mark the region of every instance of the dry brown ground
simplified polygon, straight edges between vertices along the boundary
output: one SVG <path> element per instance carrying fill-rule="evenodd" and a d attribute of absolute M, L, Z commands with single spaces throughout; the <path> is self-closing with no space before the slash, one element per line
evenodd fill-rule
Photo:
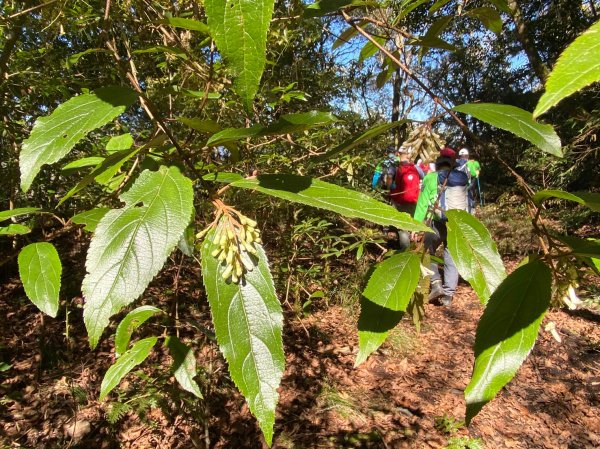
<path fill-rule="evenodd" d="M 435 427 L 436 418 L 462 419 L 465 406 L 462 392 L 468 382 L 473 361 L 472 349 L 475 327 L 482 310 L 471 289 L 462 284 L 451 309 L 427 305 L 427 318 L 419 337 L 406 318 L 389 341 L 360 367 L 352 368 L 357 346 L 355 317 L 340 306 L 322 310 L 301 319 L 289 313 L 284 338 L 287 357 L 274 440 L 274 448 L 445 448 L 450 435 Z M 105 339 L 94 353 L 89 351 L 81 321 L 80 297 L 70 301 L 70 345 L 65 338 L 64 314 L 56 320 L 46 318 L 43 331 L 40 325 L 40 314 L 29 304 L 12 276 L 0 289 L 3 319 L 0 323 L 0 360 L 12 366 L 0 375 L 0 448 L 202 448 L 208 440 L 212 448 L 264 448 L 254 420 L 226 375 L 224 363 L 211 342 L 205 344 L 197 355 L 199 364 L 208 370 L 202 385 L 208 399 L 192 407 L 184 394 L 176 401 L 159 403 L 141 415 L 129 412 L 113 426 L 106 421 L 107 405 L 96 400 L 102 375 L 113 359 L 111 339 Z M 552 448 L 579 449 L 600 447 L 600 315 L 590 312 L 575 314 L 552 310 L 543 322 L 554 321 L 563 343 L 559 344 L 548 332 L 542 332 L 534 350 L 514 380 L 474 420 L 470 428 L 459 428 L 455 435 L 481 438 L 486 448 Z M 171 317 L 187 315 L 195 320 L 180 320 L 179 328 L 182 339 L 198 342 L 199 326 L 210 326 L 206 306 L 191 281 L 174 292 L 164 292 L 176 269 L 172 269 L 147 292 Z M 163 368 L 170 358 L 159 348 L 144 369 L 154 385 L 175 386 Z M 127 393 L 142 381 L 131 375 L 121 388 Z M 173 331 L 168 320 L 156 324 L 149 332 Z M 197 271 L 183 268 L 184 279 L 198 279 Z"/>

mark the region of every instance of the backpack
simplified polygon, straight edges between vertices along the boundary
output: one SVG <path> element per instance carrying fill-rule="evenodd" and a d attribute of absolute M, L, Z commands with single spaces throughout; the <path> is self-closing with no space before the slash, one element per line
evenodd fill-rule
<path fill-rule="evenodd" d="M 395 185 L 390 194 L 393 202 L 399 204 L 416 204 L 420 193 L 420 175 L 414 164 L 408 163 L 402 163 L 397 167 L 395 178 Z"/>
<path fill-rule="evenodd" d="M 372 179 L 372 189 L 378 189 L 387 190 L 393 187 L 395 171 L 396 171 L 396 163 L 393 159 L 386 158 L 381 162 L 377 165 Z"/>
<path fill-rule="evenodd" d="M 438 193 L 439 203 L 435 211 L 436 216 L 443 221 L 448 221 L 444 211 L 455 209 L 464 210 L 468 210 L 468 193 L 469 177 L 464 171 L 457 169 L 451 170 L 443 170 L 438 172 Z"/>
<path fill-rule="evenodd" d="M 458 159 L 456 162 L 456 170 L 463 172 L 467 175 L 469 183 L 470 183 L 471 179 L 471 174 L 470 170 L 468 166 L 468 160 L 464 159 Z"/>

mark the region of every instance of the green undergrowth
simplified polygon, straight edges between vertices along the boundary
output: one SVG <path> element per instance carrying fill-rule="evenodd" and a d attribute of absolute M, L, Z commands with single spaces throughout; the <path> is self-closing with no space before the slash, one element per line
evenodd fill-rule
<path fill-rule="evenodd" d="M 534 238 L 533 229 L 526 207 L 520 197 L 513 196 L 511 197 L 501 197 L 497 203 L 487 205 L 477 210 L 477 215 L 480 220 L 488 229 L 496 242 L 499 253 L 504 256 L 522 256 L 537 249 L 537 242 Z"/>
<path fill-rule="evenodd" d="M 381 351 L 384 355 L 399 358 L 405 358 L 418 352 L 421 346 L 421 343 L 414 327 L 399 325 L 390 331 L 389 335 L 385 342 L 382 346 Z"/>
<path fill-rule="evenodd" d="M 347 419 L 351 417 L 355 417 L 365 419 L 363 414 L 360 409 L 360 405 L 355 397 L 339 389 L 337 385 L 330 380 L 327 379 L 323 382 L 321 390 L 317 399 L 318 408 L 321 413 L 324 413 L 328 411 L 333 411 L 341 417 Z"/>
<path fill-rule="evenodd" d="M 447 414 L 434 418 L 434 424 L 435 428 L 449 437 L 445 449 L 484 449 L 485 446 L 483 442 L 480 438 L 475 438 L 468 436 L 459 436 L 458 432 L 465 427 L 465 422 Z"/>

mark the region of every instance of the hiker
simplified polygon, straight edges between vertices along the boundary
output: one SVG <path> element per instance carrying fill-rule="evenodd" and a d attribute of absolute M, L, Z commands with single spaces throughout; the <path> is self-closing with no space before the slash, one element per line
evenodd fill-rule
<path fill-rule="evenodd" d="M 456 158 L 456 154 L 455 150 L 447 146 L 446 146 L 441 149 L 440 150 L 440 157 L 445 157 L 450 158 L 454 160 Z"/>
<path fill-rule="evenodd" d="M 457 165 L 462 166 L 467 174 L 469 178 L 468 200 L 469 202 L 469 212 L 473 214 L 476 207 L 474 191 L 479 185 L 479 176 L 481 168 L 479 162 L 469 158 L 469 150 L 466 148 L 462 148 L 459 152 L 459 160 L 457 161 Z"/>
<path fill-rule="evenodd" d="M 377 165 L 372 180 L 372 188 L 375 189 L 379 188 L 389 190 L 392 186 L 396 168 L 399 162 L 393 148 L 388 148 L 387 153 L 388 151 L 387 157 L 378 164 Z"/>
<path fill-rule="evenodd" d="M 421 180 L 425 177 L 425 175 L 431 171 L 435 171 L 435 167 L 434 164 L 424 162 L 422 159 L 418 159 L 415 165 L 419 173 Z"/>
<path fill-rule="evenodd" d="M 458 284 L 458 272 L 447 246 L 447 229 L 446 224 L 447 220 L 444 211 L 452 209 L 468 210 L 467 192 L 468 188 L 468 177 L 465 172 L 456 168 L 455 159 L 451 155 L 456 153 L 451 148 L 444 148 L 435 163 L 436 171 L 428 173 L 423 180 L 423 190 L 419 196 L 415 211 L 414 218 L 419 221 L 424 221 L 433 228 L 433 232 L 426 233 L 424 237 L 424 245 L 431 255 L 435 255 L 437 249 L 443 242 L 444 248 L 444 275 L 442 280 L 437 263 L 431 262 L 430 267 L 432 271 L 429 301 L 437 300 L 444 306 L 450 306 Z"/>
<path fill-rule="evenodd" d="M 390 198 L 392 203 L 398 211 L 414 215 L 415 210 L 420 191 L 421 178 L 423 172 L 419 170 L 417 166 L 409 160 L 410 148 L 401 146 L 398 152 L 400 161 L 396 170 L 393 187 L 390 191 Z M 402 230 L 397 231 L 400 251 L 404 251 L 410 247 L 410 233 Z"/>

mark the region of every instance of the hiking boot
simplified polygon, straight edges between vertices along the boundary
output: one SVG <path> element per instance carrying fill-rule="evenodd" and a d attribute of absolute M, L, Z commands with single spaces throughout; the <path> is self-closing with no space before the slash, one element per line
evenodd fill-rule
<path fill-rule="evenodd" d="M 452 303 L 453 298 L 452 296 L 444 295 L 439 300 L 441 305 L 445 307 L 450 307 Z"/>
<path fill-rule="evenodd" d="M 442 286 L 442 282 L 439 280 L 435 280 L 437 281 L 432 281 L 430 289 L 430 292 L 428 297 L 430 302 L 435 300 L 445 295 Z"/>

